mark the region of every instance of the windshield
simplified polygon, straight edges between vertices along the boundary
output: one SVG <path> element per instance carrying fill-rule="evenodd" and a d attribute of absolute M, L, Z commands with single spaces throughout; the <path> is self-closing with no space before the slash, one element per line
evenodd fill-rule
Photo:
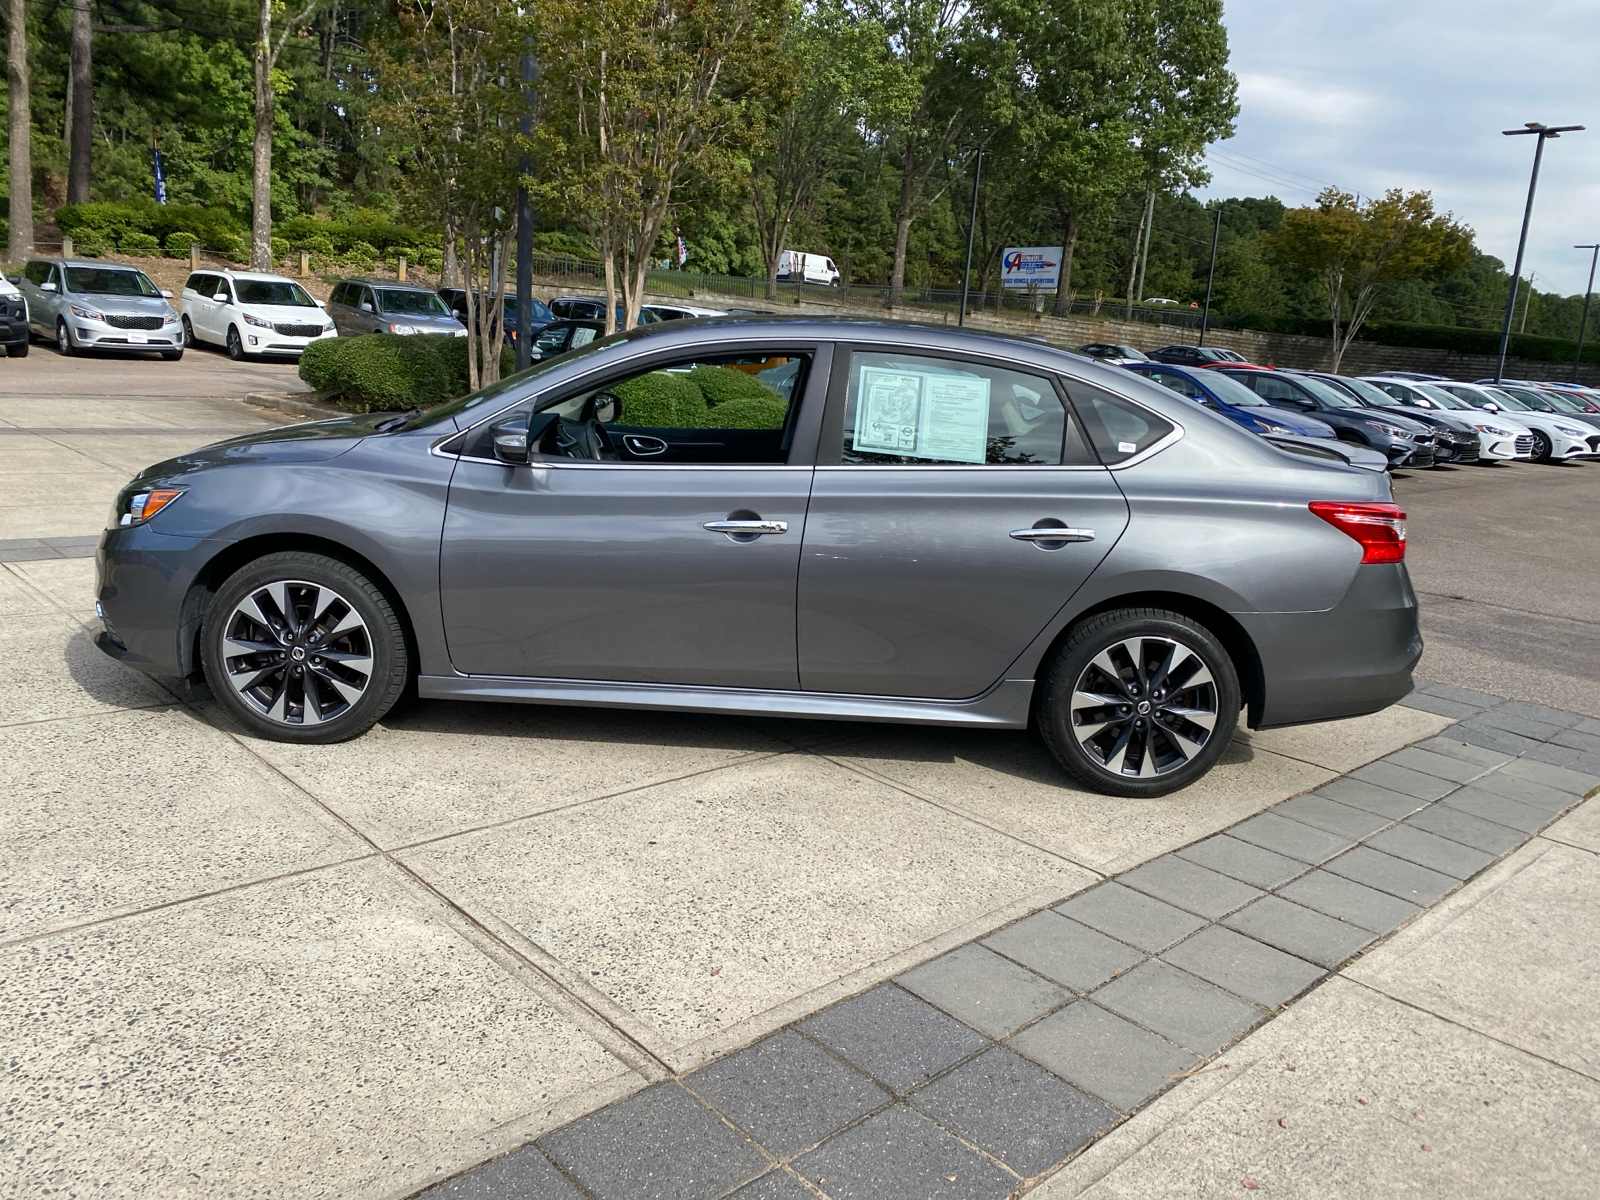
<path fill-rule="evenodd" d="M 234 283 L 239 303 L 291 307 L 316 307 L 315 300 L 299 285 L 290 281 L 271 281 L 236 279 Z"/>
<path fill-rule="evenodd" d="M 136 270 L 94 267 L 68 267 L 66 271 L 68 290 L 77 293 L 158 297 L 161 293 L 142 272 Z"/>
<path fill-rule="evenodd" d="M 1374 385 L 1363 380 L 1349 377 L 1340 377 L 1340 384 L 1352 391 L 1361 399 L 1369 404 L 1376 406 L 1386 406 L 1395 403 L 1394 398 L 1390 396 Z"/>
<path fill-rule="evenodd" d="M 1267 401 L 1246 385 L 1219 371 L 1206 371 L 1197 373 L 1206 388 L 1212 392 L 1223 403 L 1239 407 L 1268 407 Z"/>
<path fill-rule="evenodd" d="M 1421 383 L 1411 384 L 1415 390 L 1445 408 L 1455 410 L 1465 410 L 1473 407 L 1453 394 L 1440 388 Z"/>
<path fill-rule="evenodd" d="M 628 333 L 618 333 L 597 339 L 579 348 L 553 356 L 468 395 L 428 409 L 406 423 L 402 428 L 408 430 L 421 429 L 456 417 L 464 413 L 473 414 L 462 424 L 470 424 L 478 418 L 474 410 L 489 412 L 510 404 L 529 391 L 539 376 L 558 365 L 567 365 L 577 358 L 602 353 L 631 340 Z"/>
<path fill-rule="evenodd" d="M 1297 382 L 1331 407 L 1362 407 L 1360 401 L 1336 386 L 1317 379 L 1301 376 L 1295 376 Z"/>
<path fill-rule="evenodd" d="M 394 314 L 446 317 L 450 315 L 442 300 L 436 293 L 418 290 L 386 289 L 379 288 L 377 292 L 381 311 Z"/>
<path fill-rule="evenodd" d="M 1501 389 L 1486 387 L 1481 391 L 1504 407 L 1513 411 L 1532 411 L 1532 407 Z"/>

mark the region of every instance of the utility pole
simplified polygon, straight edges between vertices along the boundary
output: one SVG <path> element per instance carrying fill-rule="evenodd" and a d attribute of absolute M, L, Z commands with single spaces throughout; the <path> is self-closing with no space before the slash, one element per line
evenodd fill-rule
<path fill-rule="evenodd" d="M 1153 189 L 1148 189 L 1147 194 L 1147 202 L 1144 223 L 1143 242 L 1136 286 L 1134 290 L 1136 299 L 1142 304 L 1153 221 L 1153 213 L 1155 194 Z"/>
<path fill-rule="evenodd" d="M 1573 248 L 1588 248 L 1592 250 L 1591 267 L 1582 310 L 1575 354 L 1570 380 L 1576 383 L 1581 359 L 1591 296 L 1593 291 L 1596 265 L 1600 260 L 1600 244 L 1583 244 Z"/>
<path fill-rule="evenodd" d="M 1557 137 L 1566 132 L 1584 131 L 1585 126 L 1549 127 L 1537 122 L 1529 122 L 1522 129 L 1501 131 L 1504 136 L 1532 135 L 1536 137 L 1536 148 L 1516 256 L 1512 274 L 1510 291 L 1504 319 L 1494 382 L 1499 383 L 1503 378 L 1527 237 L 1534 201 L 1544 144 L 1547 139 Z"/>
<path fill-rule="evenodd" d="M 1526 323 L 1531 305 L 1534 288 L 1534 281 L 1537 273 L 1530 270 L 1527 281 L 1528 285 L 1527 295 L 1523 305 L 1523 310 L 1518 333 L 1526 333 Z"/>
<path fill-rule="evenodd" d="M 1216 213 L 1208 274 L 1207 286 L 1199 337 L 1196 345 L 1203 346 L 1208 327 L 1213 288 L 1215 268 L 1222 215 L 1223 202 L 1219 200 Z"/>
<path fill-rule="evenodd" d="M 525 109 L 519 118 L 519 130 L 523 143 L 519 159 L 519 181 L 517 201 L 516 332 L 515 369 L 521 372 L 531 364 L 532 344 L 531 313 L 532 295 L 533 212 L 527 182 L 533 168 L 526 141 L 532 136 L 535 99 L 534 86 L 537 79 L 537 66 L 534 59 L 532 33 L 526 35 L 521 60 L 521 79 Z"/>
<path fill-rule="evenodd" d="M 958 317 L 958 326 L 963 326 L 967 309 L 970 284 L 970 276 L 972 261 L 983 155 L 983 148 L 979 147 L 977 154 L 969 223 L 969 234 L 967 244 L 960 313 Z"/>

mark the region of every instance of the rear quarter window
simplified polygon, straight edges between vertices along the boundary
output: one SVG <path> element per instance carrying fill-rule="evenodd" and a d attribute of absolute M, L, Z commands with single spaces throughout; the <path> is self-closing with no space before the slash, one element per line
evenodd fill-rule
<path fill-rule="evenodd" d="M 1102 462 L 1109 467 L 1125 462 L 1150 449 L 1174 432 L 1176 426 L 1155 412 L 1092 385 L 1076 380 L 1067 380 L 1067 388 L 1081 422 Z"/>

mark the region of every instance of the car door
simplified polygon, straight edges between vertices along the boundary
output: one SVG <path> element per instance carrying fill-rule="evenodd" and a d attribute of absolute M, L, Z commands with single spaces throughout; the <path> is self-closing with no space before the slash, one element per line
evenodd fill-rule
<path fill-rule="evenodd" d="M 64 282 L 60 268 L 55 264 L 41 262 L 37 264 L 38 278 L 34 294 L 29 296 L 29 300 L 34 322 L 42 336 L 54 338 L 56 322 L 62 309 L 62 290 Z"/>
<path fill-rule="evenodd" d="M 217 313 L 218 305 L 213 298 L 218 289 L 220 277 L 207 273 L 198 273 L 192 279 L 193 297 L 186 295 L 189 305 L 190 324 L 198 340 L 215 344 L 221 339 L 217 331 Z"/>
<path fill-rule="evenodd" d="M 536 402 L 558 422 L 525 465 L 509 466 L 492 458 L 492 443 L 467 443 L 451 484 L 440 561 L 442 609 L 452 664 L 464 674 L 796 690 L 795 587 L 829 354 L 827 345 L 765 345 L 733 356 L 680 351 L 622 365 L 526 406 L 511 418 L 521 423 Z M 592 404 L 619 457 L 587 457 L 579 452 Z M 705 394 L 726 395 L 733 388 L 750 398 L 735 428 L 705 405 Z M 751 426 L 753 408 L 770 414 Z"/>
<path fill-rule="evenodd" d="M 915 354 L 861 347 L 837 367 L 802 550 L 796 622 L 801 686 L 808 691 L 957 699 L 978 695 L 995 683 L 1098 566 L 1128 524 L 1128 506 L 1110 472 L 1099 463 L 1057 379 L 992 360 L 919 351 Z"/>

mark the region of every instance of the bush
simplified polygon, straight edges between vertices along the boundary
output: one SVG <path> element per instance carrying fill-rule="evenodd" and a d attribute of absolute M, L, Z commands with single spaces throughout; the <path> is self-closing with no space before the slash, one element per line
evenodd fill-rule
<path fill-rule="evenodd" d="M 187 252 L 193 244 L 201 240 L 196 234 L 180 231 L 168 234 L 165 240 L 166 247 L 171 250 L 181 252 Z"/>
<path fill-rule="evenodd" d="M 725 401 L 710 410 L 704 428 L 747 429 L 782 429 L 787 415 L 787 405 L 777 394 L 767 396 L 750 396 Z"/>
<path fill-rule="evenodd" d="M 428 248 L 422 248 L 417 251 L 417 265 L 424 270 L 437 276 L 443 273 L 443 255 L 441 250 Z"/>
<path fill-rule="evenodd" d="M 468 392 L 467 339 L 440 335 L 401 336 L 373 334 L 355 338 L 330 338 L 311 343 L 301 354 L 299 376 L 321 394 L 338 398 L 345 407 L 361 412 L 433 406 Z M 501 370 L 504 377 L 514 369 L 514 352 L 506 346 L 502 350 Z"/>
<path fill-rule="evenodd" d="M 159 239 L 153 235 L 135 231 L 123 234 L 120 243 L 119 248 L 125 251 L 137 252 L 159 250 L 161 244 Z"/>
<path fill-rule="evenodd" d="M 343 256 L 347 262 L 370 271 L 376 262 L 379 253 L 376 247 L 363 241 L 358 241 L 350 244 L 345 250 Z"/>
<path fill-rule="evenodd" d="M 123 203 L 100 202 L 60 206 L 52 216 L 62 231 L 85 245 L 125 245 L 128 234 L 144 234 L 165 240 L 180 231 L 189 231 L 206 246 L 225 245 L 227 239 L 239 235 L 245 228 L 244 220 L 230 209 L 178 204 L 160 205 L 150 199 Z"/>
<path fill-rule="evenodd" d="M 712 366 L 699 366 L 687 375 L 700 389 L 708 406 L 713 408 L 730 401 L 744 399 L 781 399 L 776 390 L 760 379 L 735 369 Z"/>
<path fill-rule="evenodd" d="M 280 262 L 288 257 L 290 250 L 289 243 L 283 238 L 275 236 L 270 239 L 271 255 L 275 262 Z"/>
<path fill-rule="evenodd" d="M 617 385 L 614 391 L 623 404 L 618 424 L 652 428 L 704 428 L 708 419 L 706 402 L 700 388 L 688 376 L 662 371 L 655 371 Z"/>

